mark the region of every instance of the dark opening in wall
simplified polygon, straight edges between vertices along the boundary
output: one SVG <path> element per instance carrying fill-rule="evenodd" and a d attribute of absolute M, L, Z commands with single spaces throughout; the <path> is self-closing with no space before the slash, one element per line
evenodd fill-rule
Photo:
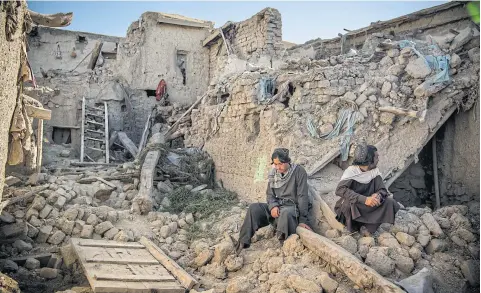
<path fill-rule="evenodd" d="M 77 38 L 77 42 L 80 43 L 86 43 L 87 41 L 87 40 L 85 36 L 80 36 L 80 34 Z"/>
<path fill-rule="evenodd" d="M 179 50 L 177 52 L 177 65 L 179 68 L 181 72 L 182 76 L 182 81 L 183 85 L 186 85 L 186 70 L 187 64 L 186 66 L 187 60 L 187 51 Z"/>
<path fill-rule="evenodd" d="M 156 90 L 145 90 L 146 93 L 148 97 L 152 96 L 156 96 Z"/>
<path fill-rule="evenodd" d="M 126 105 L 121 105 L 121 112 L 126 112 L 127 110 Z"/>
<path fill-rule="evenodd" d="M 52 141 L 56 144 L 71 144 L 71 129 L 69 128 L 55 127 L 54 125 L 52 133 Z"/>
<path fill-rule="evenodd" d="M 230 95 L 229 93 L 225 93 L 221 95 L 220 98 L 220 103 L 225 103 L 229 97 Z"/>

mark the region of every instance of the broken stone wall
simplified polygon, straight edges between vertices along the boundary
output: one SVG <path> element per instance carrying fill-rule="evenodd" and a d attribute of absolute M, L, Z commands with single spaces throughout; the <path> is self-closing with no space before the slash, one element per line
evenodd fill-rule
<path fill-rule="evenodd" d="M 282 25 L 281 16 L 278 10 L 271 8 L 266 8 L 261 11 L 247 20 L 236 23 L 230 23 L 223 26 L 224 35 L 229 45 L 230 54 L 235 55 L 235 58 L 229 58 L 226 49 L 223 39 L 218 30 L 204 41 L 210 50 L 209 76 L 212 86 L 222 75 L 245 71 L 249 63 L 260 63 L 272 67 L 272 61 L 281 55 L 284 50 L 284 46 L 282 42 Z"/>
<path fill-rule="evenodd" d="M 479 202 L 480 178 L 479 160 L 480 158 L 479 150 L 480 112 L 479 103 L 469 111 L 460 113 L 456 115 L 446 123 L 444 133 L 439 135 L 438 140 L 438 154 L 440 177 L 440 185 L 441 201 L 442 205 L 455 204 L 466 204 L 475 201 Z"/>
<path fill-rule="evenodd" d="M 351 48 L 357 50 L 363 50 L 370 54 L 374 53 L 374 49 L 384 35 L 390 35 L 393 40 L 400 40 L 399 37 L 408 35 L 410 37 L 415 37 L 420 34 L 427 34 L 426 30 L 435 30 L 448 24 L 454 28 L 457 22 L 465 20 L 469 21 L 471 17 L 467 14 L 466 3 L 458 2 L 451 2 L 449 3 L 440 5 L 415 12 L 411 14 L 399 17 L 391 20 L 372 22 L 370 26 L 360 29 L 347 32 L 341 37 L 326 40 L 318 39 L 311 40 L 303 44 L 292 47 L 288 50 L 289 55 L 297 57 L 308 57 L 314 59 L 320 59 L 341 54 L 341 47 L 344 54 L 348 53 Z"/>
<path fill-rule="evenodd" d="M 192 103 L 207 90 L 208 82 L 209 59 L 208 50 L 202 46 L 202 42 L 209 33 L 208 27 L 197 27 L 185 25 L 177 25 L 159 22 L 157 13 L 147 12 L 142 15 L 140 25 L 138 21 L 133 23 L 129 29 L 127 37 L 119 46 L 118 65 L 118 72 L 127 82 L 132 89 L 155 91 L 161 79 L 166 80 L 168 93 L 170 102 L 187 105 Z M 179 64 L 183 61 L 185 68 L 185 80 Z"/>
<path fill-rule="evenodd" d="M 362 139 L 377 146 L 381 155 L 379 167 L 386 179 L 409 166 L 410 162 L 429 140 L 430 134 L 442 124 L 443 117 L 463 96 L 468 89 L 478 84 L 479 68 L 473 58 L 451 54 L 452 59 L 463 62 L 452 62 L 450 73 L 452 80 L 450 85 L 444 84 L 433 92 L 424 81 L 433 75 L 410 48 L 400 49 L 393 41 L 394 47 L 377 48 L 379 55 L 367 58 L 343 55 L 321 60 L 287 58 L 283 69 L 275 70 L 269 67 L 253 68 L 243 73 L 232 74 L 219 82 L 209 93 L 203 105 L 191 115 L 193 126 L 185 141 L 186 145 L 201 146 L 210 153 L 216 163 L 217 177 L 222 180 L 225 186 L 238 193 L 242 198 L 255 201 L 264 199 L 267 174 L 270 163 L 270 154 L 275 147 L 288 147 L 294 161 L 304 166 L 308 172 L 314 171 L 320 162 L 334 159 L 341 143 L 341 136 L 328 140 L 316 138 L 310 132 L 308 124 L 312 125 L 317 135 L 328 133 L 334 129 L 341 109 L 351 109 L 362 116 L 357 124 L 351 143 L 356 143 Z M 290 81 L 289 94 L 282 96 L 283 102 L 275 101 L 269 107 L 260 103 L 260 81 L 263 77 L 275 81 L 276 93 L 280 91 Z M 379 108 L 387 106 L 423 112 L 427 108 L 425 121 L 380 111 Z M 425 35 L 419 35 L 414 41 L 419 51 L 430 47 Z M 463 27 L 458 29 L 470 31 L 470 41 L 477 30 L 465 22 Z M 456 45 L 460 50 L 466 43 L 458 43 L 460 37 L 449 40 L 448 45 Z M 444 26 L 439 34 L 443 36 L 448 33 L 450 26 Z"/>
<path fill-rule="evenodd" d="M 17 2 L 4 1 L 0 5 L 0 69 L 2 73 L 0 76 L 0 106 L 0 201 L 2 197 L 3 187 L 5 176 L 5 166 L 7 161 L 7 157 L 10 125 L 18 94 L 17 82 L 21 63 L 21 57 L 20 53 L 23 49 L 23 32 L 22 25 L 24 21 L 24 15 L 26 11 L 26 2 L 21 0 L 16 8 Z M 18 23 L 13 25 L 9 20 L 7 24 L 7 13 Z"/>
<path fill-rule="evenodd" d="M 63 70 L 68 71 L 72 70 L 78 65 L 80 65 L 74 70 L 79 73 L 83 73 L 89 71 L 88 66 L 90 59 L 90 54 L 98 41 L 103 42 L 102 53 L 105 57 L 110 58 L 116 57 L 117 45 L 122 38 L 68 30 L 44 27 L 37 27 L 32 30 L 28 37 L 28 41 L 30 50 L 28 53 L 30 62 L 35 75 L 41 76 L 41 67 L 45 73 L 49 70 Z M 105 62 L 114 61 L 107 59 Z"/>

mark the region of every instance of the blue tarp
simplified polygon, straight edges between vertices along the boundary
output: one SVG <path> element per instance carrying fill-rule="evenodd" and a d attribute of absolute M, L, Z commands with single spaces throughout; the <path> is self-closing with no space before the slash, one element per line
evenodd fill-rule
<path fill-rule="evenodd" d="M 258 102 L 262 104 L 270 100 L 272 97 L 274 93 L 275 89 L 275 80 L 271 78 L 268 78 L 264 77 L 260 79 L 259 86 Z"/>

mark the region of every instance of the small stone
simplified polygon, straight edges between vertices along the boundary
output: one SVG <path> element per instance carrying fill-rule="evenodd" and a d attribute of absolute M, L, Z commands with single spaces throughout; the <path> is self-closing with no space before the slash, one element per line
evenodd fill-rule
<path fill-rule="evenodd" d="M 58 270 L 56 269 L 45 267 L 40 269 L 39 276 L 46 279 L 54 279 L 56 278 L 58 274 Z"/>
<path fill-rule="evenodd" d="M 273 273 L 278 273 L 284 263 L 284 261 L 283 257 L 272 257 L 268 259 L 267 264 L 268 272 Z"/>
<path fill-rule="evenodd" d="M 194 224 L 195 221 L 192 213 L 188 213 L 190 214 L 187 214 L 185 219 L 188 224 L 190 225 Z"/>
<path fill-rule="evenodd" d="M 434 293 L 433 286 L 433 280 L 431 271 L 426 268 L 424 268 L 416 274 L 398 282 L 407 292 L 414 293 Z"/>
<path fill-rule="evenodd" d="M 119 231 L 119 229 L 118 229 L 114 227 L 114 228 L 109 229 L 106 233 L 105 231 L 104 238 L 111 240 L 116 236 L 114 235 L 117 235 Z"/>
<path fill-rule="evenodd" d="M 31 238 L 35 238 L 38 234 L 39 233 L 39 229 L 33 226 L 28 226 L 27 229 L 28 229 L 27 232 L 27 236 Z"/>
<path fill-rule="evenodd" d="M 98 235 L 103 235 L 105 232 L 114 227 L 112 223 L 109 221 L 105 221 L 95 226 L 95 233 L 100 234 Z"/>
<path fill-rule="evenodd" d="M 357 241 L 351 236 L 346 235 L 348 236 L 343 236 L 337 239 L 338 244 L 345 249 L 351 253 L 354 254 L 357 252 Z"/>
<path fill-rule="evenodd" d="M 326 237 L 331 239 L 340 237 L 341 235 L 341 233 L 336 229 L 331 229 L 327 231 L 326 231 L 325 235 Z"/>
<path fill-rule="evenodd" d="M 417 238 L 417 241 L 422 245 L 420 246 L 426 247 L 430 241 L 431 240 L 431 236 L 429 235 L 419 234 Z"/>
<path fill-rule="evenodd" d="M 98 219 L 96 215 L 94 214 L 92 214 L 87 218 L 86 223 L 86 224 L 91 225 L 96 225 L 98 223 Z"/>
<path fill-rule="evenodd" d="M 393 248 L 402 248 L 396 238 L 389 233 L 381 233 L 378 239 L 379 245 L 381 246 Z"/>
<path fill-rule="evenodd" d="M 162 193 L 169 193 L 173 191 L 173 188 L 168 184 L 164 182 L 160 181 L 157 185 L 157 189 Z"/>
<path fill-rule="evenodd" d="M 458 228 L 455 233 L 462 239 L 469 243 L 472 242 L 473 242 L 477 239 L 476 238 L 473 233 L 469 231 L 466 229 L 462 228 Z"/>
<path fill-rule="evenodd" d="M 32 245 L 31 244 L 26 242 L 22 240 L 17 240 L 13 243 L 13 247 L 15 247 L 20 253 L 24 251 L 30 251 L 32 249 Z"/>
<path fill-rule="evenodd" d="M 205 265 L 209 262 L 210 262 L 214 255 L 213 251 L 208 249 L 204 249 L 194 260 L 194 264 L 195 264 L 197 268 L 201 267 Z"/>
<path fill-rule="evenodd" d="M 415 237 L 403 232 L 398 232 L 396 235 L 396 239 L 398 240 L 400 244 L 405 245 L 411 247 L 416 241 Z"/>
<path fill-rule="evenodd" d="M 390 125 L 394 122 L 395 116 L 395 114 L 390 113 L 386 112 L 382 112 L 380 115 L 379 121 L 384 124 L 389 125 Z"/>
<path fill-rule="evenodd" d="M 47 218 L 53 209 L 52 205 L 46 204 L 42 210 L 41 210 L 39 214 L 39 218 L 43 219 Z"/>
<path fill-rule="evenodd" d="M 440 252 L 444 251 L 447 247 L 447 245 L 445 241 L 441 239 L 432 239 L 426 248 L 426 252 L 429 254 L 433 254 L 436 252 Z"/>
<path fill-rule="evenodd" d="M 450 66 L 451 68 L 455 68 L 459 66 L 460 65 L 462 60 L 461 59 L 456 53 L 454 53 L 451 55 L 450 62 Z"/>
<path fill-rule="evenodd" d="M 350 101 L 355 101 L 357 98 L 356 94 L 352 92 L 347 92 L 344 94 L 344 98 Z"/>
<path fill-rule="evenodd" d="M 45 198 L 39 195 L 37 195 L 34 199 L 30 208 L 32 208 L 39 211 L 45 206 L 46 202 Z"/>
<path fill-rule="evenodd" d="M 40 261 L 34 258 L 28 258 L 25 263 L 25 268 L 32 270 L 40 268 Z"/>
<path fill-rule="evenodd" d="M 11 215 L 11 214 L 4 210 L 1 214 L 0 217 L 0 221 L 8 224 L 15 223 L 15 217 Z"/>
<path fill-rule="evenodd" d="M 65 233 L 59 230 L 58 230 L 48 238 L 47 242 L 51 244 L 56 245 L 60 244 L 64 239 L 66 235 L 65 234 Z"/>
<path fill-rule="evenodd" d="M 207 188 L 209 186 L 205 184 L 198 186 L 192 189 L 191 192 L 194 193 L 199 192 Z"/>
<path fill-rule="evenodd" d="M 71 235 L 75 225 L 75 223 L 74 221 L 64 220 L 60 228 L 66 235 Z"/>
<path fill-rule="evenodd" d="M 424 213 L 426 214 L 422 215 L 421 219 L 426 227 L 428 228 L 432 235 L 436 237 L 440 237 L 444 235 L 444 233 L 439 225 L 431 213 Z"/>
<path fill-rule="evenodd" d="M 389 276 L 393 272 L 395 268 L 395 264 L 391 258 L 387 254 L 387 249 L 383 249 L 383 247 L 372 247 L 369 251 L 366 258 L 365 263 L 370 266 L 380 274 L 383 276 Z"/>
<path fill-rule="evenodd" d="M 38 243 L 45 243 L 50 235 L 53 229 L 53 227 L 49 225 L 48 225 L 40 228 L 37 236 L 36 241 Z"/>
<path fill-rule="evenodd" d="M 411 247 L 409 251 L 409 254 L 411 258 L 415 261 L 419 260 L 421 258 L 422 254 L 422 252 L 418 249 L 414 247 Z"/>
<path fill-rule="evenodd" d="M 81 231 L 80 237 L 83 238 L 87 239 L 91 239 L 93 235 L 94 230 L 94 226 L 90 225 L 84 225 Z"/>
<path fill-rule="evenodd" d="M 220 243 L 215 246 L 214 253 L 213 262 L 218 263 L 223 263 L 223 262 L 227 257 L 234 249 L 234 248 L 231 242 L 229 242 L 225 241 Z"/>
<path fill-rule="evenodd" d="M 78 210 L 75 208 L 69 208 L 64 212 L 63 217 L 71 221 L 75 221 L 78 215 Z"/>
<path fill-rule="evenodd" d="M 311 293 L 318 293 L 322 291 L 321 287 L 320 287 L 314 282 L 297 275 L 290 275 L 287 279 L 287 284 L 292 288 L 296 290 L 296 292 Z"/>
<path fill-rule="evenodd" d="M 224 264 L 226 267 L 227 271 L 232 272 L 233 272 L 237 271 L 241 269 L 243 265 L 243 258 L 241 257 L 236 257 L 232 255 L 229 255 L 224 262 Z"/>
<path fill-rule="evenodd" d="M 363 103 L 368 99 L 366 95 L 362 94 L 355 100 L 355 102 L 357 105 L 361 105 Z"/>
<path fill-rule="evenodd" d="M 334 128 L 332 124 L 330 123 L 326 123 L 319 127 L 319 130 L 320 134 L 326 134 L 331 132 Z"/>
<path fill-rule="evenodd" d="M 418 79 L 423 79 L 427 77 L 427 76 L 431 74 L 431 69 L 424 58 L 417 58 L 417 59 L 410 61 L 407 65 L 405 71 L 412 77 Z"/>
<path fill-rule="evenodd" d="M 387 97 L 391 90 L 392 86 L 390 82 L 385 81 L 382 86 L 381 92 L 382 96 Z"/>
<path fill-rule="evenodd" d="M 162 226 L 160 229 L 160 235 L 162 238 L 166 238 L 170 236 L 171 233 L 170 228 L 170 227 L 166 225 L 167 226 Z"/>
<path fill-rule="evenodd" d="M 18 264 L 11 260 L 6 259 L 4 264 L 3 267 L 3 272 L 14 272 L 18 271 Z"/>
<path fill-rule="evenodd" d="M 108 221 L 112 223 L 113 223 L 117 222 L 118 218 L 117 211 L 109 211 L 107 214 L 107 221 Z"/>
<path fill-rule="evenodd" d="M 325 272 L 321 272 L 319 278 L 322 288 L 328 293 L 335 293 L 339 285 L 339 283 L 335 280 L 330 277 L 328 273 Z"/>
<path fill-rule="evenodd" d="M 177 222 L 172 222 L 168 224 L 169 228 L 171 232 L 172 233 L 176 233 L 178 228 L 178 226 Z"/>

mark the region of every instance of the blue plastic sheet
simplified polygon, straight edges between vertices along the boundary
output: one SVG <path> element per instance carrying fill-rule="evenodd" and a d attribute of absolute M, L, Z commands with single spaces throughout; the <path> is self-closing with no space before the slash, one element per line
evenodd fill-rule
<path fill-rule="evenodd" d="M 275 80 L 271 78 L 267 78 L 265 77 L 260 79 L 259 86 L 258 102 L 262 104 L 268 102 L 272 97 L 275 90 Z"/>

